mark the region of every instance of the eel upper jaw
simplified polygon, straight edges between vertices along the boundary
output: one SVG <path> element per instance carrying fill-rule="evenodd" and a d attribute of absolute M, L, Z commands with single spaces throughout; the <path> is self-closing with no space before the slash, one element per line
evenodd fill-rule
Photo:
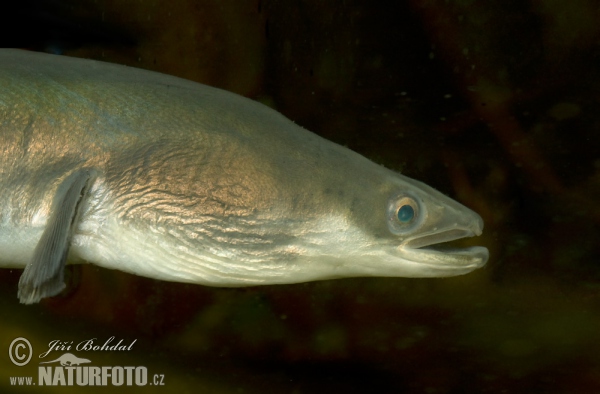
<path fill-rule="evenodd" d="M 424 264 L 436 269 L 447 270 L 451 271 L 456 270 L 467 272 L 482 266 L 487 262 L 489 255 L 487 248 L 478 246 L 474 246 L 466 248 L 456 248 L 438 247 L 437 244 L 456 240 L 462 238 L 475 236 L 481 234 L 481 230 L 477 228 L 476 232 L 470 229 L 460 228 L 454 228 L 418 235 L 420 236 L 410 238 L 402 243 L 398 248 L 403 257 L 418 264 Z"/>

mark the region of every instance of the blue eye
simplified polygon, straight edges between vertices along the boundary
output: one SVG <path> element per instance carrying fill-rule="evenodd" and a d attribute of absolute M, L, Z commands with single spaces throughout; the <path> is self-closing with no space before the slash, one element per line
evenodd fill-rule
<path fill-rule="evenodd" d="M 427 216 L 426 208 L 421 200 L 413 196 L 411 193 L 403 192 L 404 193 L 392 195 L 388 201 L 387 214 L 387 224 L 388 228 L 392 234 L 403 236 L 413 233 L 419 229 L 422 225 L 424 220 Z"/>
<path fill-rule="evenodd" d="M 415 215 L 414 208 L 410 205 L 402 205 L 398 210 L 397 214 L 398 220 L 402 223 L 408 223 L 413 220 Z"/>

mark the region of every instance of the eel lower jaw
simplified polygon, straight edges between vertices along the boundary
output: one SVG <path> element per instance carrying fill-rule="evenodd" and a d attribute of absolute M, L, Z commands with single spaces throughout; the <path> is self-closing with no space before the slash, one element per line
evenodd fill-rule
<path fill-rule="evenodd" d="M 489 255 L 487 248 L 479 246 L 474 246 L 463 248 L 456 248 L 440 244 L 467 237 L 481 235 L 470 230 L 464 229 L 452 229 L 436 233 L 424 235 L 417 238 L 410 239 L 406 241 L 398 247 L 399 252 L 407 259 L 416 263 L 427 265 L 439 270 L 454 270 L 467 272 L 486 265 Z"/>

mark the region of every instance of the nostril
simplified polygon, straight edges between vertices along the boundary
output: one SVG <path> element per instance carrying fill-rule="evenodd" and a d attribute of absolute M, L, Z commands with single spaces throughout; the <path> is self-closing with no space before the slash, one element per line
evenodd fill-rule
<path fill-rule="evenodd" d="M 477 236 L 481 235 L 484 227 L 484 223 L 482 217 L 476 214 L 477 216 L 477 225 L 475 229 L 473 230 L 474 232 Z"/>

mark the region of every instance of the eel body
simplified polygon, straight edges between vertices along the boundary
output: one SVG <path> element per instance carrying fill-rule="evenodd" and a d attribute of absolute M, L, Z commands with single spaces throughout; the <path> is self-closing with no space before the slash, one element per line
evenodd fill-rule
<path fill-rule="evenodd" d="M 436 277 L 464 274 L 484 265 L 489 255 L 486 248 L 436 249 L 435 244 L 481 234 L 484 222 L 476 213 L 426 185 L 382 167 L 356 153 L 305 130 L 272 109 L 236 94 L 163 74 L 95 61 L 15 50 L 0 50 L 0 266 L 25 268 L 19 284 L 19 297 L 23 303 L 33 303 L 62 291 L 64 264 L 87 262 L 156 279 L 220 286 L 241 286 L 288 283 L 356 276 Z"/>

